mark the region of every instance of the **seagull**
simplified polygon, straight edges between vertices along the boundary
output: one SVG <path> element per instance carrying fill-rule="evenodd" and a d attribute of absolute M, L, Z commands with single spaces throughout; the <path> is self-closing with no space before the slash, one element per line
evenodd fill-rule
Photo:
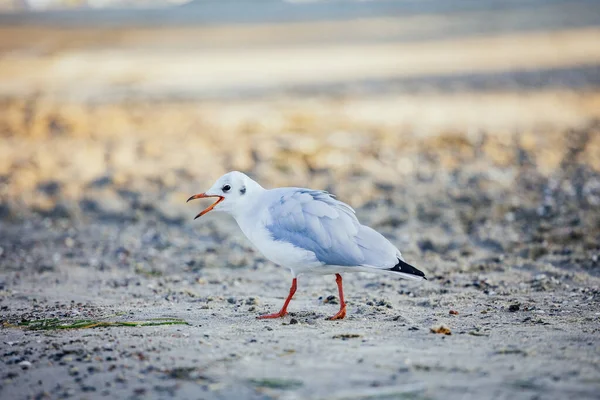
<path fill-rule="evenodd" d="M 325 191 L 293 187 L 266 189 L 242 172 L 232 171 L 222 176 L 208 191 L 191 196 L 187 201 L 204 198 L 217 198 L 214 203 L 199 213 L 194 220 L 213 210 L 230 214 L 250 241 L 267 259 L 291 270 L 293 280 L 288 296 L 279 312 L 260 316 L 259 319 L 281 318 L 287 314 L 287 308 L 297 288 L 297 277 L 305 273 L 322 274 L 335 274 L 340 298 L 340 309 L 330 320 L 344 319 L 346 313 L 341 272 L 370 272 L 391 274 L 404 279 L 419 280 L 427 279 L 424 273 L 405 262 L 399 250 L 381 234 L 367 226 L 360 224 L 352 208 Z"/>

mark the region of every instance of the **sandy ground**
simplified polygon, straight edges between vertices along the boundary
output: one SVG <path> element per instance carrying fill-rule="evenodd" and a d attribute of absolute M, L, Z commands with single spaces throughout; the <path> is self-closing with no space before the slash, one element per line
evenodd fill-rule
<path fill-rule="evenodd" d="M 84 28 L 79 36 L 51 29 L 2 28 L 0 135 L 0 397 L 8 399 L 60 398 L 303 399 L 596 399 L 600 390 L 600 197 L 600 99 L 595 28 L 576 28 L 545 36 L 539 32 L 450 40 L 449 44 L 379 43 L 371 24 L 362 21 L 368 39 L 353 48 L 372 52 L 375 68 L 351 61 L 342 80 L 333 79 L 345 64 L 309 39 L 311 30 L 295 25 L 269 41 L 265 30 L 210 28 L 215 37 L 230 39 L 230 46 L 211 60 L 231 60 L 234 79 L 193 80 L 189 92 L 180 94 L 184 77 L 194 77 L 179 61 L 196 38 L 203 37 L 202 48 L 212 42 L 201 30 L 117 31 L 120 42 Z M 255 316 L 279 310 L 291 282 L 289 272 L 258 255 L 229 217 L 213 213 L 193 222 L 203 204 L 185 204 L 186 197 L 207 189 L 219 175 L 233 169 L 246 171 L 267 187 L 290 185 L 326 189 L 354 207 L 360 220 L 383 233 L 401 249 L 407 260 L 427 273 L 428 281 L 415 283 L 371 274 L 344 274 L 348 318 L 333 322 L 325 319 L 338 309 L 334 276 L 302 276 L 287 318 L 259 322 Z M 326 59 L 324 72 L 296 73 L 277 63 L 277 55 L 306 51 L 305 59 Z M 385 45 L 419 55 L 404 69 L 392 68 L 399 60 L 385 57 Z M 123 67 L 135 61 L 135 47 L 144 62 L 153 57 L 160 61 L 142 72 Z M 241 75 L 240 62 L 259 59 L 255 54 L 268 54 L 261 66 Z M 77 85 L 65 78 L 71 69 L 84 77 L 97 63 L 97 74 Z M 243 39 L 264 52 L 241 53 L 234 47 Z M 190 54 L 197 73 L 215 71 Z M 260 70 L 279 74 L 282 80 L 271 86 Z M 394 23 L 383 21 L 382 36 L 393 36 Z M 448 328 L 450 335 L 430 331 L 441 324 Z M 499 49 L 503 62 L 494 62 L 492 47 Z M 350 28 L 330 23 L 339 35 Z M 172 71 L 183 73 L 168 86 Z M 164 57 L 172 43 L 172 60 Z"/>
<path fill-rule="evenodd" d="M 344 147 L 348 135 L 278 134 L 245 134 L 194 138 L 189 154 L 203 148 L 212 154 L 205 170 L 174 168 L 173 177 L 156 170 L 173 168 L 166 159 L 138 150 L 152 147 L 152 136 L 136 137 L 131 164 L 109 158 L 99 166 L 93 164 L 96 148 L 88 143 L 99 138 L 48 137 L 36 141 L 45 152 L 24 153 L 16 149 L 33 149 L 26 139 L 7 138 L 13 173 L 5 177 L 0 261 L 2 265 L 2 397 L 7 398 L 117 397 L 240 398 L 540 398 L 596 398 L 600 386 L 599 309 L 600 177 L 596 166 L 600 134 L 596 124 L 551 134 L 540 141 L 537 134 L 405 136 L 390 135 L 387 128 L 361 135 L 356 144 L 364 160 L 359 165 L 340 156 L 355 151 Z M 244 149 L 251 156 L 246 169 L 266 185 L 297 184 L 328 189 L 357 208 L 359 218 L 385 234 L 402 249 L 407 259 L 428 273 L 428 282 L 414 283 L 369 274 L 345 274 L 349 317 L 336 323 L 324 319 L 337 311 L 334 277 L 302 277 L 288 317 L 274 321 L 256 321 L 255 316 L 279 309 L 290 284 L 289 272 L 264 260 L 244 238 L 230 218 L 216 214 L 191 222 L 201 205 L 184 203 L 185 198 L 208 187 L 225 166 L 218 164 Z M 94 328 L 74 330 L 31 330 L 18 324 L 53 317 L 67 323 L 83 319 L 99 321 L 150 321 L 154 318 L 179 318 L 190 325 Z M 63 161 L 39 169 L 34 153 Z M 432 334 L 429 328 L 445 323 L 452 335 Z M 90 180 L 85 166 L 103 170 L 103 175 Z M 162 148 L 177 147 L 178 136 L 162 141 Z M 81 163 L 59 150 L 84 154 Z M 259 151 L 262 147 L 279 149 L 273 154 Z M 101 143 L 117 152 L 106 136 Z M 26 155 L 34 164 L 20 164 Z"/>

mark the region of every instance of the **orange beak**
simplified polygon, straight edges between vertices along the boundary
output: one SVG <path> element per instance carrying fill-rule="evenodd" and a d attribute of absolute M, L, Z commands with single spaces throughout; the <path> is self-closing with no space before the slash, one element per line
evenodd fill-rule
<path fill-rule="evenodd" d="M 202 216 L 210 211 L 219 203 L 225 199 L 225 197 L 217 195 L 206 195 L 205 193 L 202 193 L 191 196 L 187 201 L 203 198 L 217 197 L 218 199 L 216 202 L 199 213 L 194 219 L 196 219 Z"/>

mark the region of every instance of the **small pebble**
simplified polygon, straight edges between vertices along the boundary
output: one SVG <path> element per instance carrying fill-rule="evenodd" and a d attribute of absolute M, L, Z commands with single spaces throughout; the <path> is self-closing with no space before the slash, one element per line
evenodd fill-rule
<path fill-rule="evenodd" d="M 18 365 L 23 369 L 29 369 L 32 365 L 32 363 L 28 361 L 21 361 Z"/>
<path fill-rule="evenodd" d="M 430 332 L 433 333 L 447 335 L 451 335 L 451 331 L 449 327 L 443 324 L 438 324 L 440 325 L 436 325 L 430 328 Z"/>
<path fill-rule="evenodd" d="M 137 395 L 144 395 L 146 392 L 146 388 L 141 387 L 139 388 L 134 389 L 134 394 Z"/>

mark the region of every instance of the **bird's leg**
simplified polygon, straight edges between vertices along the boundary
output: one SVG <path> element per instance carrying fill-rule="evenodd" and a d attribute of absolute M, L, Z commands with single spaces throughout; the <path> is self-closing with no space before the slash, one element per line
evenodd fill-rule
<path fill-rule="evenodd" d="M 340 274 L 336 274 L 336 282 L 338 287 L 339 293 L 340 305 L 340 309 L 337 314 L 329 318 L 331 320 L 343 319 L 345 317 L 346 313 L 346 304 L 344 300 L 343 290 L 342 283 L 342 278 Z"/>
<path fill-rule="evenodd" d="M 257 319 L 266 319 L 279 318 L 284 317 L 287 313 L 287 309 L 288 305 L 296 291 L 297 285 L 297 279 L 293 277 L 293 281 L 292 284 L 290 288 L 289 294 L 281 310 L 277 313 L 258 316 Z"/>

